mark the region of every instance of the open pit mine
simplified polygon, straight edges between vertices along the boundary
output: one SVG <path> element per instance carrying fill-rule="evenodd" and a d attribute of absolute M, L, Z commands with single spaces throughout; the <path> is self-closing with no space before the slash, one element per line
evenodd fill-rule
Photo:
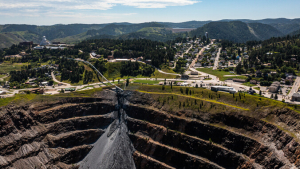
<path fill-rule="evenodd" d="M 0 108 L 0 169 L 44 169 L 48 168 L 59 169 L 170 169 L 178 168 L 183 169 L 196 169 L 200 168 L 217 169 L 248 169 L 252 168 L 265 169 L 288 169 L 300 167 L 300 148 L 299 144 L 300 114 L 289 109 L 259 109 L 248 112 L 236 110 L 212 112 L 208 111 L 199 111 L 195 112 L 187 109 L 174 110 L 165 109 L 166 103 L 162 103 L 153 98 L 151 94 L 142 93 L 135 91 L 125 91 L 120 93 L 110 90 L 105 90 L 95 93 L 93 97 L 75 97 L 63 98 L 55 100 L 21 105 L 8 105 Z M 272 124 L 262 119 L 272 119 Z"/>

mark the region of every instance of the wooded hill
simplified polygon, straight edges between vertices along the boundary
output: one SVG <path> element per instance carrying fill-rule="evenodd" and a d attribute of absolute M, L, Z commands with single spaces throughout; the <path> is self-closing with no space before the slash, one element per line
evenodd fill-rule
<path fill-rule="evenodd" d="M 49 41 L 57 41 L 69 43 L 76 43 L 88 39 L 102 38 L 121 39 L 132 39 L 139 38 L 160 41 L 166 41 L 174 39 L 177 37 L 186 37 L 187 33 L 171 33 L 172 28 L 199 28 L 190 33 L 190 37 L 192 35 L 203 36 L 206 31 L 209 32 L 211 38 L 219 38 L 236 41 L 237 42 L 245 42 L 249 40 L 262 40 L 267 39 L 273 36 L 281 36 L 289 34 L 300 29 L 300 19 L 290 19 L 280 18 L 278 19 L 248 20 L 247 19 L 237 20 L 223 20 L 215 22 L 213 21 L 191 21 L 179 23 L 163 22 L 155 22 L 135 24 L 127 23 L 90 24 L 77 24 L 61 25 L 61 24 L 49 26 L 25 25 L 0 25 L 0 48 L 10 47 L 13 44 L 23 41 L 34 41 L 35 43 L 39 43 L 42 36 L 46 36 Z"/>

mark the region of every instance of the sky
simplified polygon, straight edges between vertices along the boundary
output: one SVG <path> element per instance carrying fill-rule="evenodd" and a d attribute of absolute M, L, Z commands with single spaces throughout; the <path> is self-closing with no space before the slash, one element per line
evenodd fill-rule
<path fill-rule="evenodd" d="M 26 24 L 43 25 L 66 24 L 77 23 L 94 24 L 120 22 L 140 23 L 147 22 L 181 22 L 194 20 L 199 21 L 230 19 L 248 19 L 283 18 L 300 18 L 300 0 L 156 0 L 152 1 L 148 0 L 0 0 L 0 24 Z"/>

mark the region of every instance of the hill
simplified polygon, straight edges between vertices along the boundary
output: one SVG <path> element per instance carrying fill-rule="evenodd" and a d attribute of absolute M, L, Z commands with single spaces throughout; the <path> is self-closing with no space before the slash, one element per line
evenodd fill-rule
<path fill-rule="evenodd" d="M 188 21 L 186 22 L 177 23 L 167 22 L 158 22 L 161 24 L 167 26 L 165 27 L 176 28 L 198 28 L 203 26 L 208 23 L 213 22 L 211 21 Z"/>
<path fill-rule="evenodd" d="M 210 33 L 209 34 L 210 38 L 217 39 L 224 39 L 233 41 L 238 42 L 245 42 L 251 40 L 264 40 L 272 37 L 283 36 L 283 34 L 270 25 L 258 23 L 249 23 L 247 24 L 243 22 L 239 21 L 232 21 L 228 22 L 212 22 L 207 24 L 202 27 L 192 31 L 188 34 L 191 36 L 195 36 L 204 35 L 206 31 Z"/>
<path fill-rule="evenodd" d="M 9 47 L 13 44 L 17 44 L 22 41 L 33 41 L 37 43 L 39 41 L 40 37 L 39 35 L 34 34 L 27 31 L 21 31 L 17 32 L 10 32 L 0 33 L 0 48 L 5 48 Z"/>
<path fill-rule="evenodd" d="M 89 30 L 87 33 L 87 35 L 95 36 L 98 35 L 120 35 L 135 32 L 147 27 L 165 27 L 165 26 L 159 23 L 153 22 L 151 22 L 149 23 L 134 24 L 128 25 L 122 25 L 110 24 L 101 29 L 97 30 Z"/>

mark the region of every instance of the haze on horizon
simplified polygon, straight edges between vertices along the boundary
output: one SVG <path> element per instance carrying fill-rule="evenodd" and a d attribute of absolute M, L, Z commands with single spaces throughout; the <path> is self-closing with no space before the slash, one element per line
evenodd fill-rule
<path fill-rule="evenodd" d="M 250 0 L 243 1 L 239 0 L 187 0 L 162 0 L 158 1 L 142 0 L 71 0 L 12 0 L 8 1 L 4 0 L 0 0 L 0 24 L 29 24 L 42 25 L 65 24 L 78 23 L 93 24 L 119 22 L 124 22 L 137 23 L 157 21 L 158 22 L 181 22 L 195 20 L 200 21 L 230 19 L 247 19 L 284 18 L 299 18 L 300 14 L 298 7 L 300 4 L 299 0 Z"/>

